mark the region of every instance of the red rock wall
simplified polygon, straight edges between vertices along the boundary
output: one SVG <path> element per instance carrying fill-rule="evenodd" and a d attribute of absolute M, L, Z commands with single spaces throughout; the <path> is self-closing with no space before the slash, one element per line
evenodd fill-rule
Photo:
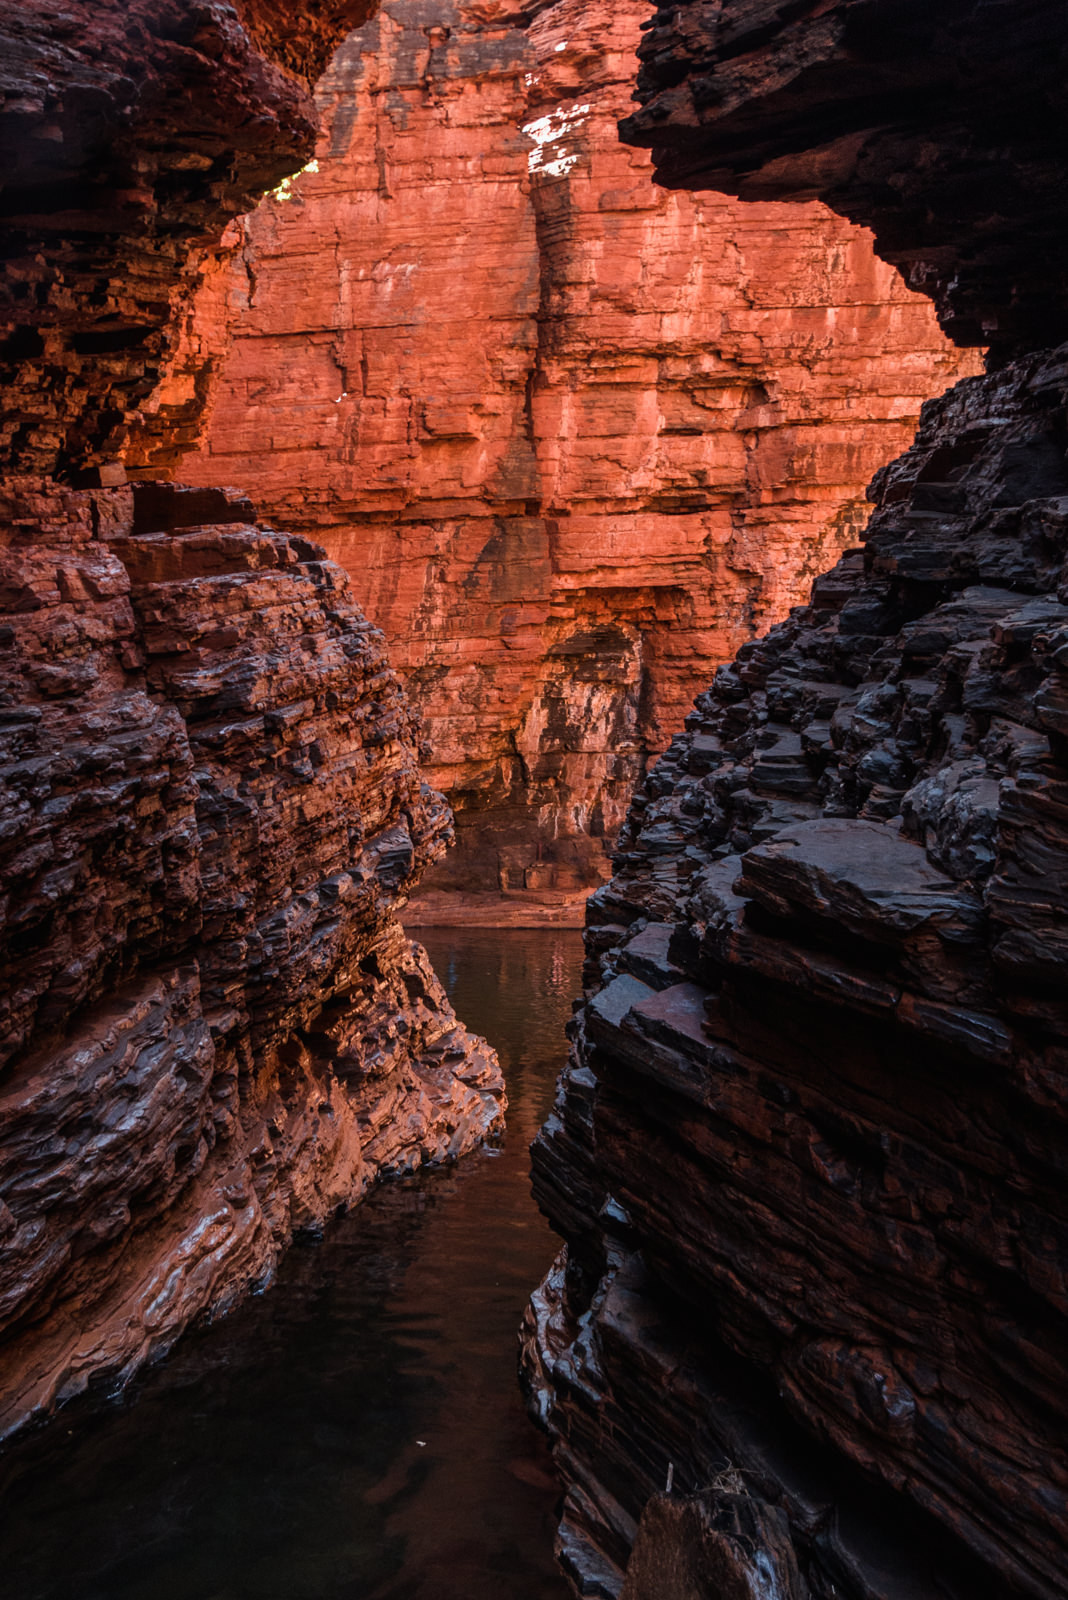
<path fill-rule="evenodd" d="M 709 668 L 805 597 L 812 579 L 858 537 L 870 474 L 908 443 L 921 401 L 974 365 L 941 338 L 929 306 L 872 255 L 869 237 L 818 206 L 745 205 L 717 196 L 667 195 L 651 186 L 649 157 L 619 146 L 614 123 L 628 109 L 643 0 L 602 8 L 562 0 L 547 6 L 390 4 L 342 48 L 317 92 L 325 126 L 315 170 L 250 217 L 229 283 L 213 268 L 170 397 L 193 419 L 209 360 L 218 370 L 206 447 L 180 465 L 191 481 L 248 483 L 280 524 L 312 531 L 347 568 L 426 719 L 430 776 L 456 807 L 461 844 L 433 880 L 466 889 L 561 890 L 600 881 L 634 784 L 677 727 Z M 237 318 L 230 357 L 219 359 L 224 297 Z M 174 458 L 153 451 L 150 429 L 135 459 L 154 472 Z"/>
<path fill-rule="evenodd" d="M 346 574 L 309 541 L 263 529 L 243 496 L 161 486 L 70 487 L 69 479 L 123 479 L 116 461 L 132 407 L 150 389 L 184 294 L 232 212 L 307 156 L 316 123 L 298 76 L 366 6 L 254 8 L 252 37 L 230 6 L 138 2 L 131 6 L 7 8 L 0 129 L 14 130 L 1 315 L 11 330 L 0 484 L 0 1337 L 0 1437 L 99 1378 L 121 1379 L 172 1342 L 194 1317 L 221 1312 L 250 1287 L 265 1284 L 290 1237 L 358 1199 L 377 1175 L 459 1155 L 500 1125 L 504 1098 L 496 1056 L 457 1021 L 422 951 L 406 938 L 395 915 L 452 830 L 446 805 L 421 779 L 413 714 L 386 660 L 382 637 L 355 607 Z"/>
<path fill-rule="evenodd" d="M 757 1505 L 783 1506 L 801 1562 L 853 1600 L 874 1600 L 889 1571 L 902 1592 L 1060 1597 L 1068 1523 L 1065 1159 L 1065 709 L 1064 643 L 1068 638 L 1063 431 L 1068 372 L 1064 347 L 963 384 L 927 411 L 914 449 L 882 475 L 866 547 L 816 582 L 812 602 L 721 670 L 635 801 L 620 843 L 616 877 L 588 902 L 588 1004 L 578 1013 L 573 1073 L 534 1149 L 536 1194 L 567 1240 L 569 1260 L 536 1298 L 535 1372 L 569 1492 L 564 1541 L 574 1571 L 625 1561 L 635 1521 L 673 1463 L 677 1491 L 700 1492 L 731 1462 Z"/>
<path fill-rule="evenodd" d="M 0 1359 L 0 1436 L 101 1373 L 124 1374 L 171 1342 L 189 1321 L 266 1282 L 290 1237 L 358 1199 L 377 1175 L 460 1154 L 501 1122 L 501 1081 L 494 1054 L 459 1025 L 422 952 L 405 938 L 394 915 L 424 866 L 445 848 L 449 812 L 417 772 L 410 712 L 385 659 L 382 639 L 353 605 L 346 575 L 306 541 L 260 530 L 246 501 L 166 486 L 92 493 L 8 482 L 1 547 L 5 708 L 1 710 L 5 985 L 0 1008 Z"/>

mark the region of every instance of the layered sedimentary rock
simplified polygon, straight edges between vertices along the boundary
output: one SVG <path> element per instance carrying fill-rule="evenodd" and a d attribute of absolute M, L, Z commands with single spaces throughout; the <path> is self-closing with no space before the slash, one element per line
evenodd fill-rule
<path fill-rule="evenodd" d="M 268 1281 L 288 1239 L 357 1199 L 377 1175 L 460 1154 L 501 1123 L 501 1076 L 493 1053 L 458 1023 L 422 952 L 406 938 L 394 914 L 450 833 L 448 808 L 419 775 L 414 717 L 385 658 L 383 639 L 354 605 L 347 576 L 313 543 L 265 528 L 241 495 L 160 485 L 76 487 L 55 477 L 113 480 L 128 407 L 150 386 L 189 278 L 183 265 L 193 237 L 216 231 L 255 190 L 305 159 L 317 127 L 306 87 L 295 74 L 367 8 L 251 8 L 247 31 L 230 5 L 143 5 L 22 9 L 6 16 L 4 124 L 19 137 L 4 178 L 10 216 L 4 306 L 13 368 L 0 495 L 0 940 L 0 1435 L 99 1378 L 117 1380 L 169 1345 L 186 1324 Z"/>
<path fill-rule="evenodd" d="M 1068 1538 L 1066 1211 L 1068 736 L 1068 347 L 1025 355 L 927 405 L 914 448 L 877 477 L 866 542 L 815 584 L 811 603 L 721 669 L 633 804 L 610 883 L 589 902 L 586 1003 L 573 1022 L 573 1056 L 554 1113 L 535 1146 L 536 1190 L 567 1246 L 531 1305 L 525 1337 L 528 1379 L 568 1488 L 560 1549 L 582 1593 L 613 1595 L 623 1592 L 645 1600 L 664 1594 L 1064 1597 Z M 921 181 L 924 96 L 929 73 L 932 8 L 884 4 L 784 6 L 662 7 L 645 59 L 663 86 L 648 111 L 668 178 L 757 171 L 796 94 L 807 93 L 815 128 L 873 113 L 835 94 L 854 23 L 901 24 L 893 65 L 900 102 L 882 102 L 877 148 L 912 149 L 904 190 Z M 933 98 L 930 210 L 894 251 L 959 226 L 960 295 L 976 294 L 986 234 L 945 205 L 944 174 L 962 171 L 979 145 L 949 141 Z M 1041 249 L 1034 271 L 986 287 L 1019 336 L 1047 288 Z M 1006 65 L 985 80 L 986 114 L 1005 127 L 1022 81 L 1010 39 L 998 39 Z M 936 7 L 960 23 L 971 54 L 990 59 L 994 7 Z M 880 163 L 859 156 L 856 177 L 869 218 L 885 197 Z M 1002 160 L 1063 162 L 1063 148 L 1028 144 L 1042 108 Z M 792 174 L 823 170 L 822 150 L 775 168 L 787 193 Z M 1065 26 L 1045 12 L 1047 52 L 1056 60 Z M 1042 8 L 1024 7 L 1023 62 Z M 1026 239 L 1032 190 L 1020 183 L 1019 224 Z M 947 286 L 949 325 L 963 301 Z M 709 107 L 695 134 L 689 106 Z"/>
<path fill-rule="evenodd" d="M 256 0 L 237 8 L 220 0 L 108 0 L 57 7 L 34 1 L 5 7 L 0 22 L 0 146 L 5 244 L 0 279 L 0 459 L 8 470 L 85 475 L 119 461 L 130 411 L 150 395 L 169 349 L 169 328 L 198 279 L 189 251 L 217 236 L 233 216 L 309 158 L 318 127 L 306 80 L 295 75 L 294 66 L 316 76 L 333 45 L 372 9 L 367 0 L 349 0 L 327 7 Z"/>
<path fill-rule="evenodd" d="M 231 277 L 215 262 L 161 400 L 169 427 L 161 448 L 150 416 L 130 460 L 150 473 L 174 466 L 173 414 L 185 406 L 188 426 L 216 373 L 207 449 L 178 467 L 192 481 L 250 483 L 273 516 L 318 538 L 347 568 L 426 718 L 431 776 L 456 806 L 461 844 L 433 877 L 462 890 L 568 890 L 601 881 L 630 795 L 716 663 L 785 614 L 860 531 L 869 476 L 909 441 L 921 401 L 973 366 L 940 337 L 930 307 L 872 255 L 869 236 L 818 206 L 743 205 L 720 196 L 669 195 L 651 185 L 649 157 L 619 145 L 615 121 L 629 106 L 643 0 L 610 6 L 397 3 L 346 41 L 317 92 L 325 126 L 316 165 L 249 219 Z M 224 360 L 225 320 L 236 313 L 234 344 Z"/>
<path fill-rule="evenodd" d="M 422 952 L 405 938 L 394 915 L 423 866 L 441 852 L 450 828 L 447 808 L 418 775 L 410 711 L 385 658 L 382 639 L 353 605 L 346 574 L 305 541 L 258 528 L 248 502 L 198 490 L 46 491 L 35 486 L 4 502 L 4 973 L 0 1115 L 2 1431 L 101 1373 L 120 1376 L 169 1343 L 190 1320 L 265 1282 L 289 1237 L 358 1199 L 375 1176 L 461 1153 L 500 1123 L 502 1086 L 494 1054 L 459 1025 Z"/>
<path fill-rule="evenodd" d="M 843 0 L 797 5 L 781 0 L 676 4 L 658 3 L 642 44 L 638 95 L 643 107 L 624 124 L 624 137 L 653 147 L 659 183 L 710 188 L 757 199 L 818 195 L 839 212 L 874 229 L 879 253 L 934 298 L 944 325 L 958 343 L 989 345 L 1002 354 L 1060 343 L 1068 334 L 1068 282 L 1062 246 L 1068 224 L 1063 163 L 1068 27 L 1059 0 L 951 0 L 932 6 L 917 0 Z"/>

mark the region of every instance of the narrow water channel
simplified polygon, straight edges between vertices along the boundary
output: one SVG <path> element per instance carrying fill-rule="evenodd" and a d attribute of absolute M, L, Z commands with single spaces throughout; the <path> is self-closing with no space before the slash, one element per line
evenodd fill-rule
<path fill-rule="evenodd" d="M 477 1154 L 455 1168 L 383 1186 L 317 1244 L 298 1245 L 285 1260 L 277 1284 L 215 1327 L 192 1333 L 120 1403 L 75 1406 L 0 1460 L 0 1596 L 16 1600 L 566 1600 L 552 1556 L 556 1492 L 543 1442 L 524 1417 L 515 1381 L 516 1330 L 526 1296 L 554 1252 L 553 1238 L 529 1197 L 527 1147 L 548 1106 L 564 1053 L 563 1027 L 580 982 L 581 936 L 566 930 L 427 930 L 424 940 L 461 1016 L 497 1046 L 508 1079 L 509 1129 L 502 1150 Z"/>

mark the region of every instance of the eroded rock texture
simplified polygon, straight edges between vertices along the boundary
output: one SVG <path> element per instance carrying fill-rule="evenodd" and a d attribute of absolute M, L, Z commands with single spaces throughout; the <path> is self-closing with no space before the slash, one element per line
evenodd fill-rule
<path fill-rule="evenodd" d="M 810 1592 L 799 1572 L 784 1513 L 778 1507 L 762 1507 L 747 1493 L 720 1492 L 714 1495 L 683 1497 L 653 1496 L 645 1506 L 621 1600 L 754 1600 L 809 1600 Z"/>
<path fill-rule="evenodd" d="M 582 1593 L 618 1595 L 633 1544 L 625 1594 L 1064 1597 L 1068 1543 L 1068 1231 L 1065 1202 L 1068 705 L 1068 347 L 1031 352 L 927 405 L 914 448 L 877 476 L 866 543 L 815 584 L 811 603 L 722 668 L 632 805 L 611 883 L 590 900 L 586 1003 L 573 1022 L 573 1054 L 554 1113 L 535 1146 L 535 1188 L 567 1247 L 532 1303 L 525 1333 L 527 1376 L 568 1487 L 560 1549 Z M 973 16 L 973 52 L 988 53 L 996 7 L 883 5 L 759 6 L 664 9 L 658 23 L 691 57 L 648 56 L 678 83 L 660 102 L 672 174 L 757 166 L 780 99 L 761 99 L 774 62 L 810 26 L 827 38 L 865 16 L 901 21 L 899 82 L 911 85 L 911 44 L 929 38 L 932 15 Z M 930 227 L 949 226 L 941 180 L 955 160 L 933 99 Z M 989 288 L 1010 314 L 1046 292 L 1041 250 L 1033 279 Z M 722 144 L 711 121 L 688 143 L 687 106 L 707 89 L 706 105 L 726 104 Z M 1016 103 L 1018 61 L 1002 35 L 1007 109 Z M 908 92 L 901 113 L 921 128 L 924 102 Z M 989 116 L 1001 118 L 996 75 L 986 84 Z M 1021 185 L 1019 219 L 1026 236 L 1031 190 Z M 813 76 L 830 97 L 838 77 Z"/>
<path fill-rule="evenodd" d="M 357 1199 L 376 1176 L 462 1153 L 500 1123 L 502 1085 L 494 1054 L 459 1025 L 421 950 L 406 939 L 394 915 L 423 866 L 441 852 L 451 824 L 444 802 L 419 778 L 410 711 L 386 662 L 382 639 L 352 604 L 347 576 L 311 544 L 256 527 L 249 503 L 212 492 L 158 488 L 93 492 L 34 488 L 3 505 L 4 968 L 0 1118 L 2 1430 L 102 1373 L 119 1376 L 170 1342 L 191 1319 L 266 1281 L 288 1238 Z"/>
<path fill-rule="evenodd" d="M 754 199 L 819 196 L 839 212 L 875 230 L 878 252 L 935 299 L 943 324 L 958 343 L 992 346 L 995 358 L 1061 342 L 1068 334 L 1068 282 L 1063 245 L 1068 223 L 1064 127 L 1068 106 L 1068 18 L 1057 0 L 804 0 L 661 1 L 647 27 L 637 88 L 642 107 L 623 125 L 624 138 L 652 147 L 659 183 L 720 190 Z"/>
<path fill-rule="evenodd" d="M 651 185 L 649 156 L 619 146 L 615 120 L 628 109 L 644 2 L 510 6 L 396 1 L 344 45 L 318 90 L 324 125 L 317 166 L 250 219 L 230 277 L 214 266 L 161 401 L 169 428 L 161 450 L 148 423 L 133 459 L 153 474 L 175 462 L 170 408 L 192 419 L 212 366 L 220 372 L 206 451 L 178 468 L 194 481 L 250 483 L 274 516 L 317 537 L 347 567 L 426 718 L 432 778 L 456 806 L 461 844 L 433 877 L 462 890 L 560 891 L 600 882 L 632 791 L 717 663 L 784 614 L 860 532 L 870 474 L 908 444 L 921 401 L 974 365 L 940 338 L 930 307 L 872 255 L 869 237 L 818 206 L 744 205 L 720 196 L 669 195 Z M 223 363 L 219 331 L 236 311 L 235 343 Z"/>
<path fill-rule="evenodd" d="M 1064 417 L 1068 351 L 968 381 L 927 409 L 916 446 L 882 475 L 866 547 L 816 583 L 813 602 L 721 670 L 633 805 L 612 882 L 591 900 L 587 944 L 592 995 L 577 1024 L 574 1057 L 557 1111 L 536 1145 L 537 1194 L 569 1241 L 569 1275 L 553 1277 L 537 1302 L 550 1423 L 572 1488 L 567 1532 L 621 1562 L 642 1501 L 673 1465 L 676 1484 L 698 1491 L 728 1460 L 785 1510 L 819 1593 L 882 1594 L 862 1555 L 831 1527 L 835 1493 L 774 1462 L 775 1449 L 713 1397 L 699 1402 L 696 1432 L 686 1397 L 725 1386 L 717 1342 L 771 1376 L 789 1411 L 823 1445 L 954 1530 L 1014 1594 L 1062 1594 L 1066 1537 L 1065 1140 L 1065 787 L 1068 608 Z M 651 1331 L 630 1253 L 639 1249 L 663 1323 Z M 662 1315 L 676 1295 L 686 1312 Z"/>
<path fill-rule="evenodd" d="M 294 1230 L 318 1227 L 379 1175 L 458 1155 L 500 1126 L 504 1096 L 495 1055 L 458 1023 L 421 950 L 405 937 L 395 914 L 452 829 L 447 806 L 420 778 L 414 717 L 386 660 L 383 639 L 354 605 L 346 573 L 311 542 L 263 527 L 241 495 L 160 485 L 75 487 L 57 477 L 113 481 L 128 410 L 149 389 L 191 274 L 184 265 L 193 238 L 210 237 L 265 183 L 300 165 L 317 129 L 300 77 L 366 7 L 250 7 L 247 31 L 230 5 L 144 4 L 6 9 L 1 123 L 15 138 L 3 175 L 8 217 L 3 314 L 12 328 L 0 490 L 0 884 L 0 1437 L 97 1378 L 117 1380 L 169 1345 L 192 1318 L 221 1311 L 251 1287 L 265 1284 Z"/>
<path fill-rule="evenodd" d="M 371 0 L 346 0 L 328 5 L 249 0 L 237 7 L 222 0 L 79 0 L 59 7 L 37 0 L 0 8 L 0 180 L 5 238 L 0 277 L 0 460 L 10 470 L 75 476 L 113 467 L 120 457 L 131 411 L 150 396 L 169 348 L 169 328 L 199 279 L 201 263 L 190 247 L 206 245 L 268 188 L 303 164 L 313 150 L 318 124 L 302 70 L 313 79 L 344 32 L 369 16 Z"/>

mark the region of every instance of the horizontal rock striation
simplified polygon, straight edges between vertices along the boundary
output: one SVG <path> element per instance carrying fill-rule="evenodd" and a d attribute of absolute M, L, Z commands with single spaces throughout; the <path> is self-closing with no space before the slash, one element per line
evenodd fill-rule
<path fill-rule="evenodd" d="M 448 808 L 418 772 L 418 728 L 375 630 L 354 604 L 346 574 L 317 546 L 263 526 L 241 494 L 146 483 L 128 489 L 119 459 L 134 408 L 150 395 L 194 284 L 226 250 L 223 225 L 312 153 L 317 124 L 307 85 L 344 29 L 369 15 L 364 0 L 317 6 L 135 0 L 129 4 L 7 7 L 0 23 L 5 250 L 0 282 L 4 405 L 0 444 L 0 1313 L 0 1437 L 95 1381 L 117 1382 L 171 1343 L 188 1323 L 267 1283 L 285 1243 L 357 1199 L 377 1176 L 456 1156 L 501 1127 L 504 1092 L 495 1054 L 457 1021 L 422 951 L 405 937 L 396 914 L 452 832 Z M 165 411 L 161 429 L 187 425 L 186 400 Z"/>
<path fill-rule="evenodd" d="M 250 503 L 230 494 L 157 486 L 96 492 L 33 487 L 5 494 L 0 628 L 5 992 L 0 1027 L 0 1366 L 0 1434 L 97 1377 L 120 1378 L 169 1344 L 190 1320 L 266 1283 L 287 1240 L 357 1199 L 377 1176 L 460 1154 L 500 1125 L 504 1095 L 495 1055 L 459 1025 L 422 951 L 405 937 L 395 916 L 421 869 L 443 849 L 451 825 L 445 804 L 419 778 L 410 711 L 385 660 L 382 639 L 352 604 L 347 577 L 312 544 L 257 526 Z"/>
<path fill-rule="evenodd" d="M 828 0 L 797 4 L 790 0 L 660 0 L 643 39 L 637 97 L 642 107 L 622 124 L 623 139 L 652 147 L 658 182 L 670 187 L 709 188 L 758 200 L 817 196 L 843 215 L 874 230 L 877 252 L 900 268 L 911 285 L 932 295 L 947 333 L 959 344 L 989 345 L 996 361 L 1068 338 L 1068 284 L 1063 245 L 1068 225 L 1065 142 L 1068 17 L 1058 0 Z"/>
<path fill-rule="evenodd" d="M 206 448 L 176 468 L 191 481 L 251 483 L 272 516 L 317 538 L 346 566 L 426 719 L 431 777 L 456 808 L 460 846 L 431 876 L 441 888 L 559 895 L 601 882 L 631 794 L 717 662 L 786 613 L 861 530 L 870 474 L 909 443 L 921 401 L 976 365 L 941 338 L 929 305 L 872 256 L 869 236 L 818 206 L 744 205 L 721 196 L 669 195 L 651 185 L 649 157 L 619 146 L 615 121 L 627 109 L 643 3 L 502 6 L 389 3 L 343 46 L 317 91 L 324 127 L 316 165 L 249 219 L 231 268 L 211 262 L 188 336 L 160 394 L 163 443 L 148 416 L 128 460 L 136 471 L 171 471 L 215 372 Z M 233 344 L 224 358 L 226 319 L 237 312 Z"/>
<path fill-rule="evenodd" d="M 589 1593 L 615 1593 L 643 1502 L 672 1475 L 676 1489 L 701 1494 L 729 1466 L 743 1491 L 782 1514 L 812 1594 L 1063 1594 L 1068 1521 L 1065 1145 L 1068 816 L 1068 469 L 1064 460 L 1068 348 L 1027 358 L 927 405 L 915 447 L 879 476 L 867 545 L 815 584 L 812 601 L 722 669 L 636 799 L 620 844 L 615 879 L 589 902 L 588 994 L 558 1106 L 534 1148 L 537 1197 L 567 1239 L 566 1259 L 535 1298 L 528 1334 L 530 1372 L 569 1487 L 562 1547 Z"/>
<path fill-rule="evenodd" d="M 250 0 L 237 7 L 222 0 L 99 0 L 54 6 L 31 0 L 6 7 L 0 20 L 0 186 L 5 241 L 0 276 L 0 462 L 17 472 L 115 477 L 131 413 L 150 396 L 170 347 L 170 326 L 202 275 L 202 260 L 190 251 L 219 235 L 229 220 L 309 159 L 318 127 L 304 72 L 313 79 L 344 31 L 369 16 L 369 0 L 338 0 L 329 7 Z"/>
<path fill-rule="evenodd" d="M 643 44 L 643 109 L 624 131 L 655 145 L 659 178 L 759 195 L 820 195 L 876 228 L 879 250 L 931 286 L 955 338 L 995 332 L 994 368 L 926 406 L 913 449 L 877 475 L 865 543 L 814 584 L 811 602 L 723 667 L 637 796 L 620 839 L 614 880 L 589 901 L 585 998 L 556 1108 L 535 1146 L 535 1189 L 566 1247 L 530 1305 L 523 1341 L 526 1376 L 567 1486 L 560 1551 L 581 1593 L 843 1596 L 1064 1597 L 1068 1535 L 1068 1316 L 1065 1188 L 1068 604 L 1068 346 L 1025 348 L 1064 334 L 1049 238 L 1065 234 L 1055 203 L 1033 232 L 1035 197 L 1062 157 L 1047 128 L 1064 20 L 1045 7 L 1004 8 L 865 0 L 790 7 L 753 4 L 661 6 Z M 1012 129 L 1031 75 L 1035 107 Z"/>

